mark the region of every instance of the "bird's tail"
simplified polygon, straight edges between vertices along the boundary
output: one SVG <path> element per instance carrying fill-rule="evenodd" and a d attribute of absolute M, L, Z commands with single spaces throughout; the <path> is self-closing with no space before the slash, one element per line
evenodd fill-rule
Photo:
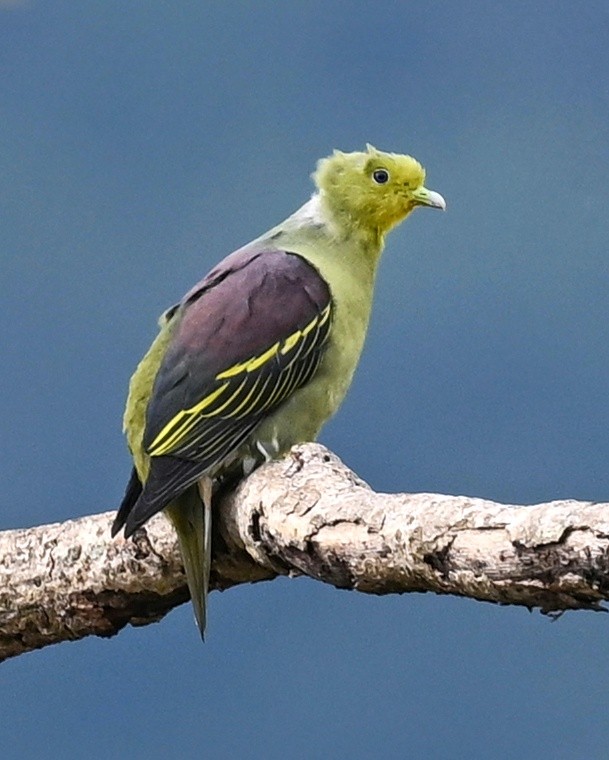
<path fill-rule="evenodd" d="M 205 637 L 207 601 L 211 560 L 211 488 L 202 490 L 200 495 L 197 485 L 193 485 L 166 507 L 166 512 L 177 533 L 196 622 L 202 638 Z"/>

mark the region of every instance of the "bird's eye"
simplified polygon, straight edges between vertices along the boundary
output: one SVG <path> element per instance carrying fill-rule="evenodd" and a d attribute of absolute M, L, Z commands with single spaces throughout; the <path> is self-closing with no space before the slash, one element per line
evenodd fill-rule
<path fill-rule="evenodd" d="M 385 184 L 389 179 L 389 173 L 384 169 L 378 169 L 373 172 L 373 177 L 374 181 L 378 184 Z"/>

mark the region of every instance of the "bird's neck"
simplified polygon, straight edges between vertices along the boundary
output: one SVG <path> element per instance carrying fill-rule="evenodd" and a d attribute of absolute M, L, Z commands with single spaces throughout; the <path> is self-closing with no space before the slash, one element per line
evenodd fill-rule
<path fill-rule="evenodd" d="M 333 208 L 322 193 L 315 193 L 308 201 L 281 225 L 286 232 L 298 233 L 298 231 L 310 233 L 316 232 L 334 240 L 339 243 L 348 243 L 358 246 L 375 268 L 384 246 L 384 234 L 378 229 L 364 226 L 347 213 Z"/>

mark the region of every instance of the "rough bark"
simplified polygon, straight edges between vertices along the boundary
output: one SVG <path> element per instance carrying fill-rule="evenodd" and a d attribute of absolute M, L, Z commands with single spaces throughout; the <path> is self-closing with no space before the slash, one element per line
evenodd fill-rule
<path fill-rule="evenodd" d="M 263 466 L 223 500 L 216 512 L 212 588 L 224 589 L 240 583 L 269 580 L 278 575 L 306 575 L 341 588 L 379 594 L 431 591 L 498 603 L 540 608 L 546 614 L 571 609 L 602 610 L 601 601 L 609 599 L 609 505 L 568 500 L 526 507 L 505 505 L 479 499 L 431 494 L 377 494 L 323 446 L 310 444 L 295 447 L 285 459 Z M 110 539 L 111 512 L 62 523 L 0 533 L 0 660 L 60 641 L 78 639 L 88 635 L 112 636 L 127 624 L 142 625 L 161 619 L 171 609 L 189 598 L 173 532 L 162 514 L 154 518 L 130 540 Z"/>

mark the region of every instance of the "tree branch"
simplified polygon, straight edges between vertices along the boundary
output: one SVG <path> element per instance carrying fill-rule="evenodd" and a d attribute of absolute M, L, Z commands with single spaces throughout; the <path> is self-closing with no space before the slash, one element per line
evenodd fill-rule
<path fill-rule="evenodd" d="M 269 580 L 278 575 L 306 575 L 341 588 L 379 594 L 434 591 L 498 603 L 536 607 L 549 614 L 569 609 L 603 609 L 599 603 L 609 598 L 609 505 L 567 500 L 527 507 L 503 505 L 480 499 L 429 494 L 375 494 L 333 454 L 317 443 L 296 446 L 286 458 L 261 467 L 223 500 L 216 512 L 211 588 L 220 589 L 247 582 Z M 169 610 L 189 599 L 174 533 L 162 514 L 154 518 L 130 540 L 110 538 L 111 512 L 63 523 L 0 533 L 0 660 L 60 641 L 80 639 L 88 635 L 112 636 L 128 623 L 142 625 L 161 619 Z"/>

